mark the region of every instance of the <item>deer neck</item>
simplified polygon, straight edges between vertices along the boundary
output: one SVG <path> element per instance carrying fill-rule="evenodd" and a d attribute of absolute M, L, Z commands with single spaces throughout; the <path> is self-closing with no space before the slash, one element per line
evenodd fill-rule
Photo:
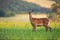
<path fill-rule="evenodd" d="M 32 16 L 31 12 L 29 12 L 29 16 L 30 22 L 32 20 Z"/>

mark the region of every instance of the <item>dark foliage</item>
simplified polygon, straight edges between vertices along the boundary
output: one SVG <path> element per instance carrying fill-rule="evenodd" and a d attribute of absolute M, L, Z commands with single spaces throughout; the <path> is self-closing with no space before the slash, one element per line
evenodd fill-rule
<path fill-rule="evenodd" d="M 0 17 L 4 16 L 5 14 L 6 13 L 2 10 L 0 10 Z"/>

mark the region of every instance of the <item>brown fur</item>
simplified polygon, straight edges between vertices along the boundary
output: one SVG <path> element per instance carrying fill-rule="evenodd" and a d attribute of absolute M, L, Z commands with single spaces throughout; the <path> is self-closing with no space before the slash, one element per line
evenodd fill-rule
<path fill-rule="evenodd" d="M 30 21 L 33 27 L 33 31 L 36 31 L 36 27 L 41 26 L 39 27 L 44 26 L 46 30 L 46 32 L 47 32 L 49 28 L 51 32 L 51 27 L 48 26 L 49 20 L 48 18 L 32 18 L 32 15 L 30 11 L 29 14 Z"/>

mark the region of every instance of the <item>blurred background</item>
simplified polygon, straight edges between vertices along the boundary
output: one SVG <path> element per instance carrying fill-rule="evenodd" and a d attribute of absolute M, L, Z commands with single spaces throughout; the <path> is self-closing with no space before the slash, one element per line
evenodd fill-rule
<path fill-rule="evenodd" d="M 28 14 L 29 10 L 33 9 L 35 11 L 32 14 L 39 15 L 39 14 L 41 15 L 41 14 L 43 14 L 42 16 L 39 17 L 42 17 L 45 14 L 45 16 L 47 16 L 49 18 L 54 20 L 59 20 L 60 21 L 60 0 L 0 0 L 0 19 L 1 19 L 1 17 L 12 17 L 15 16 L 15 18 L 18 18 L 18 16 L 21 18 L 19 15 L 23 14 L 24 15 L 25 14 L 27 16 L 26 14 Z M 22 17 L 24 17 L 22 16 Z M 16 16 L 15 15 L 16 15 Z M 17 17 L 16 16 L 17 16 Z M 36 16 L 37 17 L 37 16 Z M 12 18 L 13 19 L 13 18 Z M 23 19 L 24 19 L 24 18 Z"/>

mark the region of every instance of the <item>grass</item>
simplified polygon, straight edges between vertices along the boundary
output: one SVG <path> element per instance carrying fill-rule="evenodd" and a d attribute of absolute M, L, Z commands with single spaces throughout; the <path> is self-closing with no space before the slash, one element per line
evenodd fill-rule
<path fill-rule="evenodd" d="M 0 40 L 60 40 L 60 23 L 59 22 L 55 24 L 57 25 L 55 25 L 53 21 L 50 25 L 52 28 L 52 32 L 48 31 L 49 32 L 46 32 L 44 27 L 38 27 L 35 33 L 34 31 L 33 33 L 32 28 L 32 27 L 30 23 L 28 22 L 23 22 L 25 23 L 21 22 L 6 22 L 2 21 L 4 22 L 0 22 Z"/>
<path fill-rule="evenodd" d="M 52 32 L 47 31 L 49 32 L 45 32 L 45 30 L 43 29 L 38 29 L 36 30 L 38 31 L 34 32 L 30 29 L 0 29 L 0 40 L 14 40 L 12 39 L 17 40 L 30 40 L 28 39 L 33 40 L 39 40 L 37 39 L 41 40 L 39 39 L 44 40 L 56 40 L 60 39 L 60 29 L 53 30 Z"/>

